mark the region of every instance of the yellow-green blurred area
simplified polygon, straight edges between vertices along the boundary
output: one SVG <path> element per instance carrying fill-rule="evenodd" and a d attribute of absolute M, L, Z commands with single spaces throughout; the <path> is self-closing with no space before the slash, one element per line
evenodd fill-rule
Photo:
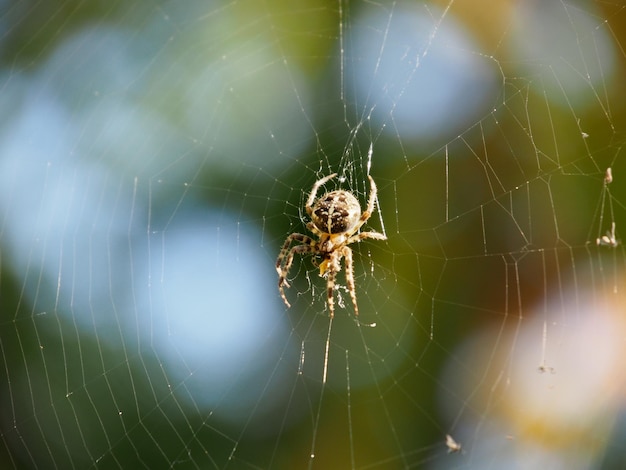
<path fill-rule="evenodd" d="M 626 7 L 621 0 L 281 1 L 2 1 L 0 7 L 0 468 L 369 468 L 619 468 L 626 467 L 625 278 L 626 186 Z M 335 317 L 329 317 L 327 279 L 320 275 L 321 255 L 296 256 L 287 277 L 289 309 L 279 296 L 276 263 L 281 247 L 291 232 L 311 236 L 305 205 L 315 181 L 337 172 L 316 195 L 339 188 L 353 192 L 364 211 L 371 192 L 369 174 L 377 186 L 376 207 L 361 230 L 384 233 L 388 239 L 352 243 L 358 315 L 356 319 L 343 265 L 334 289 Z"/>

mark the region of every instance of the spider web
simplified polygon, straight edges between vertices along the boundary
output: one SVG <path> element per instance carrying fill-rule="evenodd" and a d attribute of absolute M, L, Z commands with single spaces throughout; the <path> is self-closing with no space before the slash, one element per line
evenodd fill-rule
<path fill-rule="evenodd" d="M 621 239 L 625 222 L 626 8 L 620 1 L 590 1 L 296 2 L 63 2 L 8 1 L 1 4 L 0 235 L 0 465 L 7 468 L 614 468 L 626 465 L 624 406 L 625 253 Z M 355 318 L 343 271 L 337 275 L 335 318 L 328 318 L 326 285 L 315 256 L 297 257 L 289 273 L 288 310 L 279 297 L 274 266 L 282 243 L 291 232 L 307 233 L 305 203 L 314 182 L 331 173 L 339 174 L 323 188 L 351 190 L 365 208 L 371 174 L 378 187 L 377 209 L 361 230 L 384 232 L 388 238 L 352 244 L 359 315 Z"/>

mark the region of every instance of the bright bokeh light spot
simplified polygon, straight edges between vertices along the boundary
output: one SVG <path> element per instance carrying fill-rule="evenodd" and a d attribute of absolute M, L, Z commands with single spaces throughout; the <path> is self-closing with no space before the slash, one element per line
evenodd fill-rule
<path fill-rule="evenodd" d="M 381 9 L 367 10 L 357 22 L 356 32 L 348 47 L 346 65 L 349 77 L 355 78 L 346 85 L 355 87 L 359 102 L 374 107 L 373 118 L 393 136 L 411 140 L 436 140 L 441 136 L 462 128 L 475 119 L 478 112 L 484 112 L 487 101 L 496 97 L 497 70 L 491 61 L 475 52 L 478 48 L 467 30 L 450 15 L 441 23 L 434 21 L 439 15 L 416 4 L 401 4 L 390 13 Z"/>
<path fill-rule="evenodd" d="M 473 456 L 499 468 L 507 468 L 507 462 L 515 462 L 517 468 L 581 468 L 591 464 L 605 451 L 620 412 L 626 404 L 626 370 L 623 366 L 623 359 L 626 355 L 626 323 L 623 318 L 626 302 L 623 296 L 611 292 L 604 295 L 591 291 L 582 291 L 569 285 L 564 291 L 555 293 L 546 312 L 542 303 L 520 326 L 504 332 L 492 329 L 477 334 L 456 353 L 474 364 L 484 364 L 491 372 L 479 382 L 476 376 L 454 376 L 453 367 L 447 371 L 444 382 L 452 389 L 459 389 L 463 395 L 480 401 L 479 409 L 484 409 L 496 395 L 500 397 L 487 423 L 483 424 L 481 437 L 473 443 Z M 477 424 L 465 421 L 459 429 L 476 429 Z M 453 416 L 457 412 L 443 403 L 446 412 Z"/>
<path fill-rule="evenodd" d="M 3 233 L 8 249 L 5 258 L 11 265 L 16 275 L 24 279 L 24 288 L 34 303 L 33 308 L 40 313 L 58 313 L 71 315 L 76 323 L 87 328 L 96 327 L 103 338 L 108 338 L 107 331 L 114 332 L 116 319 L 110 306 L 110 297 L 127 278 L 121 275 L 110 278 L 111 267 L 128 267 L 129 260 L 123 260 L 115 256 L 113 247 L 128 236 L 132 191 L 120 190 L 118 178 L 110 174 L 105 167 L 75 158 L 69 143 L 75 136 L 76 129 L 64 108 L 44 90 L 39 90 L 31 100 L 27 100 L 13 117 L 12 125 L 7 127 L 0 148 L 0 211 L 6 224 Z M 33 274 L 32 260 L 37 260 L 37 275 Z"/>
<path fill-rule="evenodd" d="M 175 230 L 154 237 L 150 274 L 151 286 L 141 305 L 143 342 L 152 341 L 159 358 L 165 362 L 169 375 L 177 383 L 184 383 L 196 406 L 219 407 L 226 420 L 246 419 L 260 392 L 256 385 L 266 387 L 260 378 L 268 376 L 275 367 L 274 362 L 288 343 L 287 331 L 283 322 L 274 280 L 274 270 L 258 249 L 257 242 L 261 235 L 239 229 L 235 219 L 216 215 L 199 209 L 180 219 Z M 271 395 L 278 397 L 281 392 L 274 390 Z M 237 412 L 238 408 L 243 410 L 241 417 Z"/>
<path fill-rule="evenodd" d="M 523 66 L 542 78 L 536 81 L 537 90 L 553 102 L 569 109 L 573 106 L 589 106 L 598 100 L 598 89 L 606 86 L 616 67 L 616 53 L 613 42 L 606 28 L 600 26 L 600 16 L 589 13 L 594 7 L 590 4 L 586 4 L 585 9 L 562 2 L 518 2 L 512 13 L 512 19 L 515 26 L 510 32 L 516 54 Z"/>
<path fill-rule="evenodd" d="M 193 178 L 203 181 L 197 169 L 212 161 L 226 171 L 240 172 L 244 162 L 282 159 L 275 151 L 281 128 L 302 146 L 308 139 L 294 127 L 290 112 L 302 112 L 293 95 L 285 96 L 285 89 L 293 90 L 294 73 L 287 87 L 284 66 L 268 68 L 263 76 L 274 85 L 272 93 L 258 95 L 251 85 L 257 75 L 247 75 L 244 66 L 256 67 L 260 64 L 234 57 L 237 68 L 225 58 L 213 71 L 221 80 L 198 81 L 197 74 L 168 74 L 177 58 L 163 49 L 158 70 L 133 55 L 142 46 L 125 31 L 103 26 L 69 35 L 37 70 L 39 75 L 4 77 L 2 107 L 13 109 L 11 122 L 5 125 L 0 143 L 0 215 L 3 221 L 3 261 L 23 283 L 23 293 L 32 303 L 25 312 L 58 316 L 60 324 L 68 324 L 85 341 L 91 340 L 110 354 L 140 349 L 163 365 L 170 382 L 185 385 L 180 402 L 196 408 L 206 406 L 230 421 L 248 420 L 263 388 L 279 404 L 283 370 L 275 366 L 278 355 L 290 350 L 277 293 L 273 265 L 262 253 L 260 226 L 239 227 L 241 214 L 211 213 L 188 192 L 179 206 L 157 202 L 177 200 Z M 187 98 L 185 80 L 203 84 L 194 92 L 197 106 L 187 110 L 197 128 L 190 132 L 186 120 L 167 119 L 157 111 L 162 100 Z M 179 86 L 148 95 L 159 102 L 143 102 L 154 74 L 176 80 Z M 170 219 L 174 210 L 177 223 L 148 234 L 150 222 Z M 239 124 L 244 118 L 253 120 L 245 137 Z M 298 85 L 300 101 L 306 99 L 306 87 Z M 253 105 L 249 100 L 252 92 L 261 97 Z M 267 56 L 257 56 L 261 63 L 274 62 Z M 263 412 L 271 413 L 272 405 L 267 402 Z M 189 134 L 202 138 L 190 144 Z M 156 28 L 146 34 L 165 34 Z M 165 168 L 167 184 L 160 184 Z M 272 384 L 260 380 L 272 375 Z"/>

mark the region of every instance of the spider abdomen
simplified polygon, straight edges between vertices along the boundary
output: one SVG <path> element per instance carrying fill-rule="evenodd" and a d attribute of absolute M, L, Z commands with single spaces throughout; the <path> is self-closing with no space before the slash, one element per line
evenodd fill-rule
<path fill-rule="evenodd" d="M 311 216 L 313 224 L 323 233 L 334 234 L 344 233 L 350 231 L 358 223 L 361 216 L 361 211 L 359 202 L 354 195 L 349 192 L 342 190 L 337 190 L 325 194 L 318 199 L 313 207 Z"/>

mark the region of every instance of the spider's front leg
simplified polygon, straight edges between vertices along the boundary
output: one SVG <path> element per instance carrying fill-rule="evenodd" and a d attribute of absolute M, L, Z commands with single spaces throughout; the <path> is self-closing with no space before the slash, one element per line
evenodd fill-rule
<path fill-rule="evenodd" d="M 313 186 L 306 203 L 305 208 L 308 214 L 311 215 L 312 211 L 312 207 L 316 197 L 317 192 L 319 189 L 319 187 L 326 183 L 329 180 L 337 176 L 337 173 L 335 173 L 322 178 L 316 182 Z"/>

